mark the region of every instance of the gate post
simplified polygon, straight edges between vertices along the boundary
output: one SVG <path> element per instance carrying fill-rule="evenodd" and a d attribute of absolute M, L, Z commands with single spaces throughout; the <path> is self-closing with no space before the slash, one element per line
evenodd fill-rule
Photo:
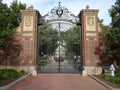
<path fill-rule="evenodd" d="M 99 56 L 97 53 L 98 50 L 97 49 L 99 46 L 99 35 L 98 37 L 99 32 L 98 29 L 99 31 L 98 15 L 98 11 L 100 10 L 96 9 L 89 9 L 89 6 L 86 6 L 86 9 L 81 10 L 80 15 L 79 13 L 79 17 L 81 21 L 81 39 L 82 45 L 81 43 L 82 47 L 81 45 L 82 51 L 83 67 L 84 68 L 83 73 L 83 75 L 90 74 L 100 74 L 102 71 L 101 67 L 99 65 L 100 61 Z"/>
<path fill-rule="evenodd" d="M 19 69 L 24 70 L 34 76 L 37 74 L 36 61 L 37 61 L 38 53 L 38 33 L 39 35 L 38 30 L 38 21 L 39 13 L 36 9 L 35 11 L 31 5 L 27 10 L 21 10 L 21 29 L 18 33 L 17 31 L 17 35 L 21 38 L 18 38 L 21 44 L 22 48 L 22 49 L 20 53 L 20 64 Z"/>

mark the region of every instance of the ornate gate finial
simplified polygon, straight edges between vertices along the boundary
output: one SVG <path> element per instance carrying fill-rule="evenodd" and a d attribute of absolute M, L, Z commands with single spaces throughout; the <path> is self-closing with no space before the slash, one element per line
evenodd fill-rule
<path fill-rule="evenodd" d="M 89 9 L 89 5 L 86 5 L 86 9 Z"/>
<path fill-rule="evenodd" d="M 61 6 L 61 2 L 59 0 L 59 6 L 58 4 L 59 8 Z"/>
<path fill-rule="evenodd" d="M 61 2 L 59 0 L 59 4 L 58 7 L 56 11 L 56 13 L 60 18 L 63 13 L 63 9 L 61 7 Z"/>

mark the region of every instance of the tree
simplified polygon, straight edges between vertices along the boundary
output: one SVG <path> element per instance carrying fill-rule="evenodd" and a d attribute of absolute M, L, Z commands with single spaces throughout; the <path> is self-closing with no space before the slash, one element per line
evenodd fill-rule
<path fill-rule="evenodd" d="M 109 65 L 107 54 L 106 50 L 108 46 L 107 35 L 109 29 L 109 25 L 104 25 L 103 23 L 103 19 L 100 20 L 99 18 L 100 31 L 101 30 L 99 33 L 99 47 L 96 49 L 97 53 L 98 55 L 99 53 L 99 57 L 101 61 L 102 62 L 98 64 L 105 66 L 108 65 Z"/>
<path fill-rule="evenodd" d="M 65 42 L 66 46 L 65 44 L 67 51 L 68 52 L 70 53 L 68 54 L 73 53 L 76 55 L 80 55 L 80 31 L 79 27 L 76 26 L 76 27 L 71 28 L 64 32 L 62 32 L 62 36 L 61 39 Z"/>
<path fill-rule="evenodd" d="M 120 30 L 120 0 L 116 0 L 115 5 L 112 5 L 111 9 L 109 9 L 110 16 L 112 17 L 112 24 L 111 22 L 112 28 L 119 28 Z"/>
<path fill-rule="evenodd" d="M 58 41 L 57 34 L 58 34 L 57 30 L 52 28 L 50 25 L 46 24 L 43 18 L 41 16 L 42 25 L 40 26 L 39 35 L 39 52 L 40 56 L 45 55 L 53 55 L 53 54 L 55 51 L 58 45 L 57 42 Z"/>
<path fill-rule="evenodd" d="M 22 4 L 20 1 L 19 4 L 17 0 L 15 0 L 11 3 L 10 8 L 11 14 L 10 12 L 11 15 L 10 16 L 11 22 L 13 26 L 13 28 L 17 28 L 15 27 L 19 26 L 19 24 L 21 20 L 20 10 L 22 10 L 26 9 L 26 4 Z"/>
<path fill-rule="evenodd" d="M 111 15 L 112 19 L 111 28 L 110 28 L 108 33 L 107 36 L 108 41 L 109 45 L 109 48 L 107 50 L 108 56 L 111 60 L 115 61 L 120 62 L 120 0 L 116 0 L 115 5 L 112 5 L 111 9 L 109 9 L 110 17 Z"/>
<path fill-rule="evenodd" d="M 15 58 L 17 55 L 18 57 L 20 46 L 18 42 L 19 41 L 16 41 L 14 37 L 15 31 L 14 31 L 17 26 L 19 25 L 20 19 L 20 11 L 21 9 L 25 9 L 26 7 L 26 5 L 24 4 L 18 3 L 17 0 L 13 1 L 11 5 L 10 6 L 9 8 L 7 5 L 7 4 L 2 3 L 2 0 L 0 0 L 0 25 L 1 29 L 0 27 L 0 60 L 1 64 L 8 65 L 8 61 Z"/>

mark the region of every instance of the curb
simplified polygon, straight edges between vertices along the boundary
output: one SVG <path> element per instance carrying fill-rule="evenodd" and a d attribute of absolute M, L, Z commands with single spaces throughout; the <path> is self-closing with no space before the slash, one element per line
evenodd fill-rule
<path fill-rule="evenodd" d="M 112 87 L 100 80 L 92 75 L 89 75 L 89 76 L 98 82 L 102 85 L 110 90 L 120 90 L 120 89 Z"/>
<path fill-rule="evenodd" d="M 23 80 L 29 76 L 29 74 L 28 74 L 26 75 L 25 75 L 11 83 L 7 85 L 0 87 L 0 90 L 9 90 L 9 88 L 10 88 L 16 84 Z"/>

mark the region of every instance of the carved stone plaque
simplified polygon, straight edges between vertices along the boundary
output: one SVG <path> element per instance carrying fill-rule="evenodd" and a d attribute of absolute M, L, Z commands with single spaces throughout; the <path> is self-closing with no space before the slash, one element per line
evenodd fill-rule
<path fill-rule="evenodd" d="M 23 31 L 33 31 L 33 16 L 24 16 L 24 22 L 23 27 Z"/>
<path fill-rule="evenodd" d="M 96 30 L 95 28 L 96 26 L 95 25 L 96 21 L 95 23 L 95 17 L 93 16 L 86 16 L 86 30 L 89 31 L 95 31 Z"/>

